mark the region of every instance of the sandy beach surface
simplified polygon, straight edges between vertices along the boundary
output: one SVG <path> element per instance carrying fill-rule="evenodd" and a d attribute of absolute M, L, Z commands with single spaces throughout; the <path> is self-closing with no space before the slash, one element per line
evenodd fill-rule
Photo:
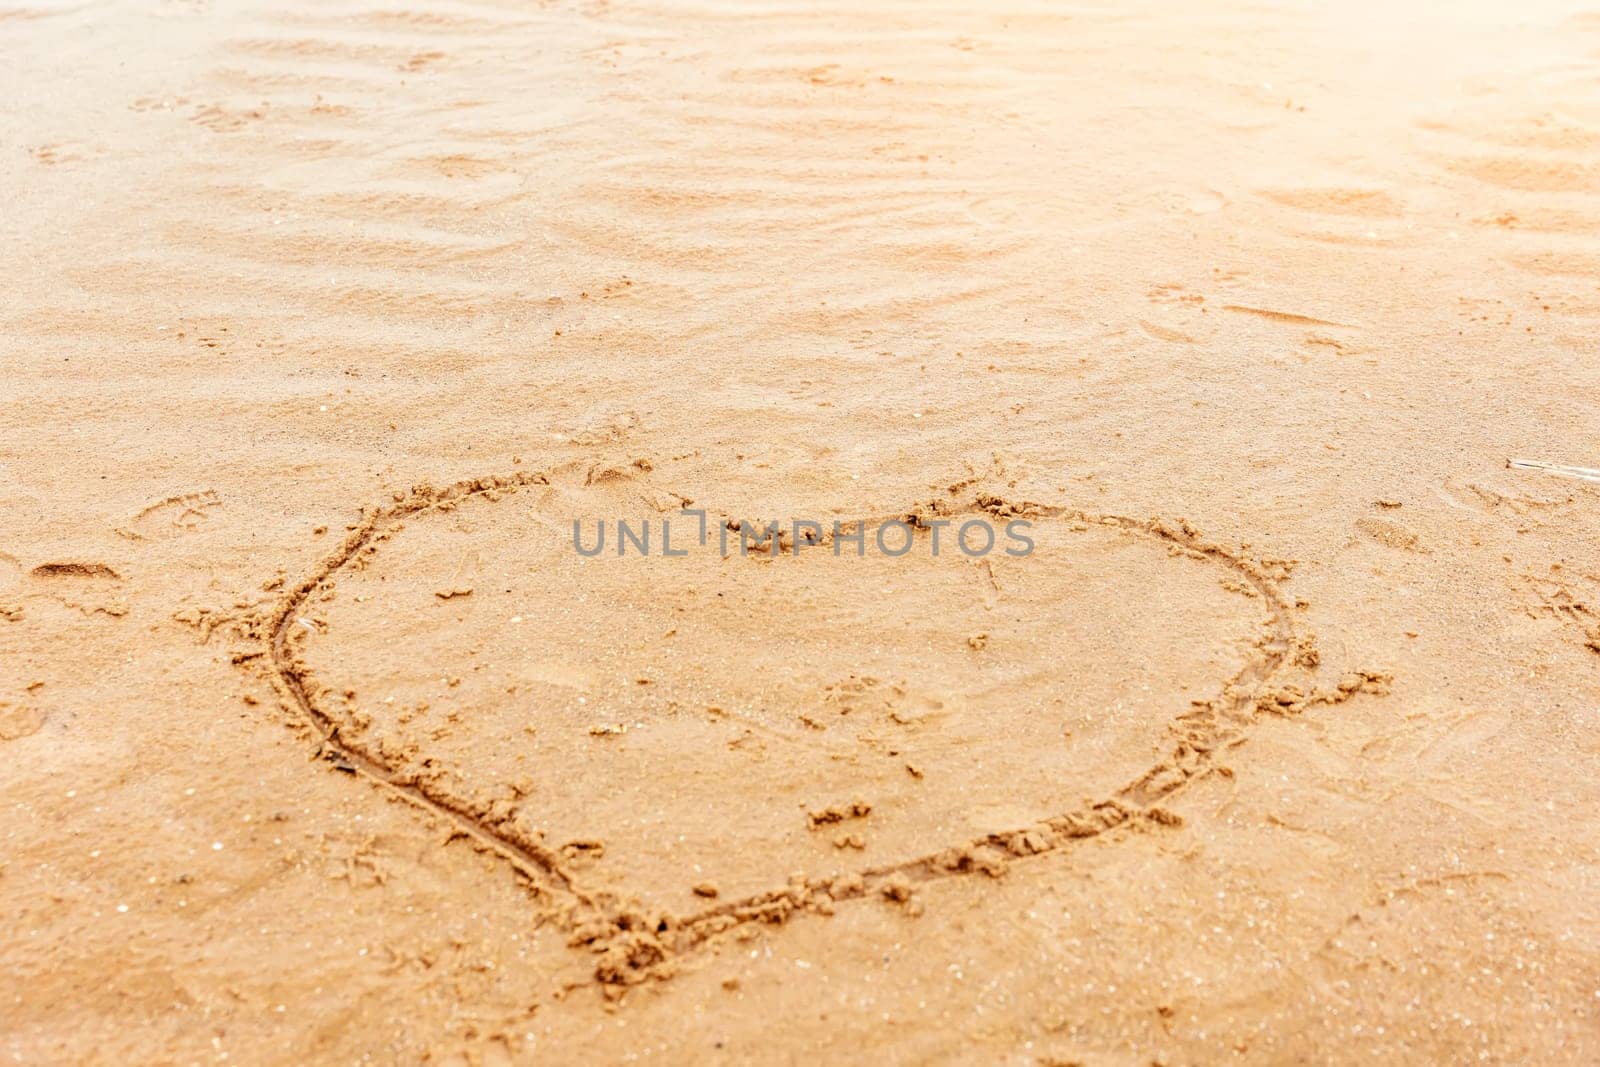
<path fill-rule="evenodd" d="M 1600 9 L 1589 0 L 1510 3 L 948 3 L 601 0 L 0 0 L 0 1063 L 86 1063 L 1594 1063 L 1600 1060 L 1600 436 Z M 965 529 L 999 533 L 991 552 L 951 550 Z M 618 519 L 656 540 L 617 556 Z"/>

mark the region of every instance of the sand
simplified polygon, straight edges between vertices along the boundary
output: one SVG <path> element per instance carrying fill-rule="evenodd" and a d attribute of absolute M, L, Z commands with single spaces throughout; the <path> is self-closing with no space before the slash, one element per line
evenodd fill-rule
<path fill-rule="evenodd" d="M 1600 484 L 1563 468 L 1600 468 L 1600 10 L 1563 0 L 1500 4 L 750 4 L 16 1 L 0 9 L 0 279 L 0 1060 L 29 1063 L 973 1062 L 1119 1064 L 1600 1061 Z M 575 552 L 571 524 L 693 529 L 690 507 L 713 534 L 680 556 Z M 951 552 L 962 524 L 1026 522 L 1031 554 Z M 834 540 L 889 519 L 917 528 L 904 556 Z M 784 524 L 777 557 L 720 549 L 714 532 Z M 824 531 L 796 553 L 792 519 Z"/>

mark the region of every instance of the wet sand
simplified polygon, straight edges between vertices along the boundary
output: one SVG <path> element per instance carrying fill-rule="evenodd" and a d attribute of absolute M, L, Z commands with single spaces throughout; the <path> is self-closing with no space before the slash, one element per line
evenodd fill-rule
<path fill-rule="evenodd" d="M 428 3 L 23 3 L 0 9 L 0 236 L 0 769 L 0 1058 L 22 1063 L 995 1062 L 1013 1063 L 1594 1062 L 1600 1049 L 1600 507 L 1600 440 L 1600 12 L 1581 3 L 1284 5 Z M 653 552 L 616 555 L 617 520 L 654 530 Z M 992 552 L 951 550 L 968 522 L 1002 531 Z M 771 521 L 786 531 L 773 555 L 736 546 Z M 874 543 L 884 522 L 915 529 L 903 555 Z M 592 559 L 573 548 L 573 524 L 614 539 Z M 1005 553 L 1011 522 L 1026 523 L 1033 551 Z"/>

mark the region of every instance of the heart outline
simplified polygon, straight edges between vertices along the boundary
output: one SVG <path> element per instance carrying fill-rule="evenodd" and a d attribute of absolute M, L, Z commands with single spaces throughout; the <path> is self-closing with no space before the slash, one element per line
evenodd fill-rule
<path fill-rule="evenodd" d="M 796 878 L 783 887 L 708 906 L 687 916 L 652 914 L 612 892 L 586 890 L 564 865 L 562 855 L 520 829 L 513 816 L 496 821 L 414 772 L 397 769 L 340 734 L 344 724 L 318 702 L 319 682 L 294 651 L 301 606 L 343 568 L 370 559 L 405 519 L 436 510 L 452 510 L 466 498 L 491 498 L 550 482 L 548 473 L 520 473 L 458 481 L 441 489 L 421 484 L 389 505 L 365 508 L 340 547 L 284 594 L 263 619 L 270 679 L 285 706 L 299 715 L 319 739 L 317 755 L 339 770 L 354 774 L 451 825 L 449 840 L 463 837 L 507 862 L 535 897 L 544 898 L 574 947 L 587 947 L 597 955 L 594 978 L 612 996 L 645 981 L 670 977 L 684 958 L 730 931 L 754 922 L 780 923 L 800 913 L 830 914 L 837 903 L 879 895 L 906 901 L 914 884 L 976 871 L 997 877 L 1010 861 L 1052 853 L 1134 824 L 1172 826 L 1183 820 L 1159 804 L 1216 769 L 1215 752 L 1244 743 L 1247 728 L 1265 714 L 1294 714 L 1314 705 L 1339 703 L 1358 692 L 1386 693 L 1389 676 L 1371 671 L 1349 672 L 1333 689 L 1268 684 L 1287 667 L 1311 672 L 1319 663 L 1315 641 L 1278 585 L 1289 576 L 1287 562 L 1254 559 L 1203 538 L 1186 520 L 1137 519 L 1056 505 L 1011 502 L 998 495 L 979 493 L 959 509 L 942 502 L 854 523 L 900 520 L 919 527 L 925 514 L 1036 518 L 1110 527 L 1153 538 L 1177 555 L 1226 567 L 1253 589 L 1269 609 L 1243 666 L 1224 682 L 1217 697 L 1195 701 L 1166 725 L 1176 739 L 1162 760 L 1110 795 L 1011 831 L 992 832 L 930 853 L 830 878 Z"/>

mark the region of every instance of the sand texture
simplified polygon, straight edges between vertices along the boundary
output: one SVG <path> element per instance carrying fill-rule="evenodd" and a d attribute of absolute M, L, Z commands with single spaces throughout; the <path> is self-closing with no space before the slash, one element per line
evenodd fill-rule
<path fill-rule="evenodd" d="M 1510 4 L 711 2 L 508 0 L 0 0 L 0 986 L 0 1063 L 966 1063 L 1600 1063 L 1600 6 L 1555 0 Z M 1032 553 L 952 551 L 956 530 L 1029 530 Z M 619 518 L 688 546 L 683 556 L 614 551 Z M 613 536 L 596 557 L 575 551 L 572 525 Z M 912 538 L 903 556 L 872 544 L 885 521 Z"/>

